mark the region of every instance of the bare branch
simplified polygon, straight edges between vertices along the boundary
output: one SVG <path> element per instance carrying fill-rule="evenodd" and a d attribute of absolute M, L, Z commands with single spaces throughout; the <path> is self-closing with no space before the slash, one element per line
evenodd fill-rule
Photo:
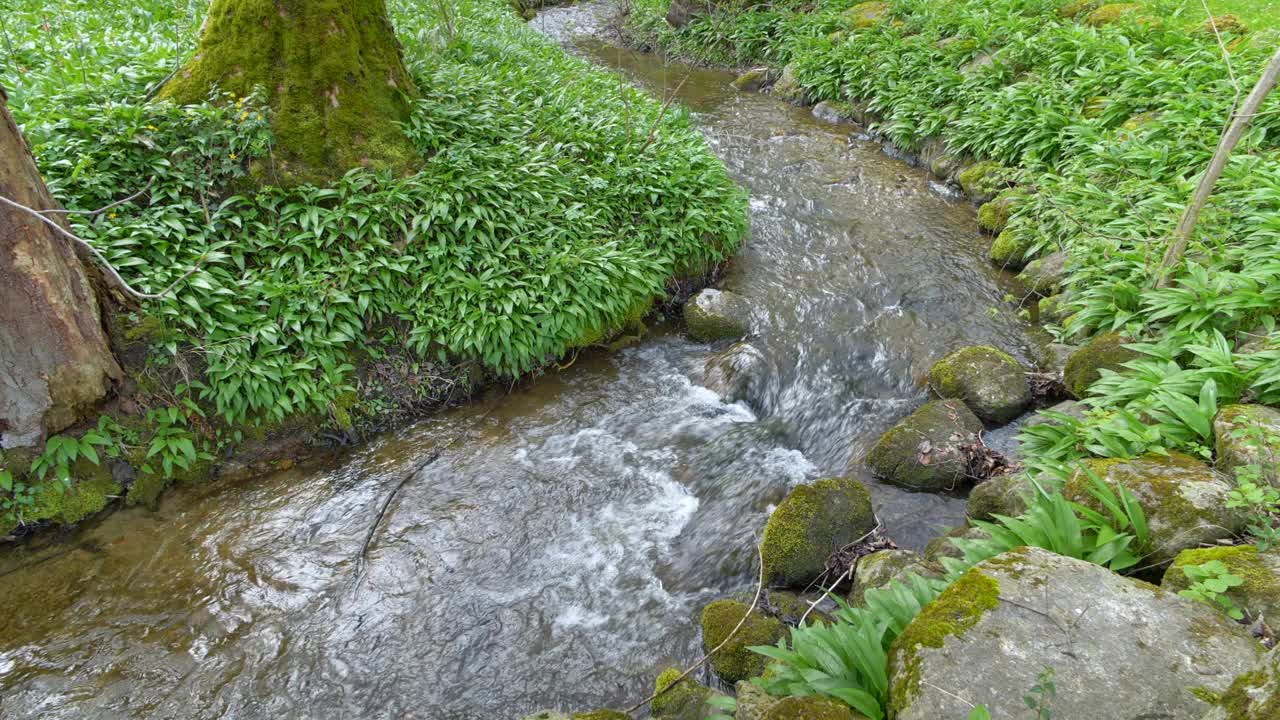
<path fill-rule="evenodd" d="M 111 209 L 129 202 L 145 194 L 151 187 L 150 180 L 143 189 L 127 197 L 109 204 L 98 209 L 90 211 L 83 211 L 63 209 L 53 209 L 38 211 L 42 214 L 49 215 L 57 214 L 70 215 L 96 216 L 108 211 Z"/>

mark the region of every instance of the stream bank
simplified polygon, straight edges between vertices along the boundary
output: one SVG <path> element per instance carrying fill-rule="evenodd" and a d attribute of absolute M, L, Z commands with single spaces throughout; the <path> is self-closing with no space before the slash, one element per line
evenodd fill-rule
<path fill-rule="evenodd" d="M 751 303 L 751 344 L 761 360 L 761 380 L 742 401 L 727 402 L 705 387 L 707 361 L 724 347 L 693 342 L 658 325 L 639 345 L 610 356 L 590 356 L 507 395 L 441 414 L 315 467 L 295 467 L 242 484 L 178 490 L 162 498 L 155 514 L 131 508 L 75 533 L 54 550 L 21 549 L 7 557 L 1 598 L 14 610 L 0 624 L 0 692 L 12 717 L 154 716 L 217 717 L 231 712 L 278 717 L 413 716 L 459 720 L 506 718 L 544 707 L 625 706 L 646 695 L 659 668 L 699 654 L 696 612 L 713 598 L 754 586 L 754 538 L 771 509 L 794 485 L 823 476 L 851 474 L 867 484 L 877 513 L 898 545 L 919 550 L 940 530 L 964 519 L 962 497 L 910 493 L 879 482 L 857 461 L 881 432 L 927 396 L 919 381 L 946 352 L 971 343 L 993 344 L 1030 366 L 1037 350 L 1023 321 L 1000 307 L 1013 279 L 988 265 L 972 208 L 872 142 L 770 97 L 738 93 L 725 72 L 688 68 L 584 38 L 575 48 L 658 97 L 674 92 L 735 178 L 751 191 L 751 238 L 729 267 L 723 285 Z M 442 457 L 405 484 L 373 544 L 363 580 L 355 584 L 356 558 L 374 513 L 405 470 L 438 449 Z"/>

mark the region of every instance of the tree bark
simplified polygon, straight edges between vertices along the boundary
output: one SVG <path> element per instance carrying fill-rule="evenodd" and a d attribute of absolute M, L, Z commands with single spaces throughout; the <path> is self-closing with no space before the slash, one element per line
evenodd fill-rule
<path fill-rule="evenodd" d="M 78 421 L 101 400 L 121 373 L 104 331 L 95 290 L 72 244 L 38 219 L 0 204 L 0 448 L 30 446 Z M 7 97 L 0 87 L 0 195 L 35 210 L 58 209 L 42 181 L 29 149 L 7 109 Z"/>
<path fill-rule="evenodd" d="M 387 14 L 385 0 L 214 0 L 195 56 L 161 91 L 159 97 L 186 104 L 205 101 L 214 88 L 243 97 L 261 87 L 271 108 L 275 144 L 272 161 L 254 169 L 261 181 L 278 184 L 327 183 L 357 165 L 405 174 L 421 165 L 421 158 L 398 124 L 409 120 L 410 99 L 418 93 L 403 63 L 401 48 Z"/>

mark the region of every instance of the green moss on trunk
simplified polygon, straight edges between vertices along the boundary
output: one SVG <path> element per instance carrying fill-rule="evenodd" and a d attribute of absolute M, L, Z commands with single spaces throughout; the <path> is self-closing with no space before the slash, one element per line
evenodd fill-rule
<path fill-rule="evenodd" d="M 197 54 L 164 88 L 160 97 L 182 103 L 203 102 L 214 87 L 243 97 L 261 86 L 273 111 L 272 124 L 275 135 L 274 166 L 255 169 L 264 182 L 287 184 L 308 182 L 324 184 L 358 165 L 403 174 L 415 168 L 421 159 L 397 123 L 406 121 L 416 90 L 403 64 L 400 47 L 386 13 L 385 0 L 215 0 Z"/>

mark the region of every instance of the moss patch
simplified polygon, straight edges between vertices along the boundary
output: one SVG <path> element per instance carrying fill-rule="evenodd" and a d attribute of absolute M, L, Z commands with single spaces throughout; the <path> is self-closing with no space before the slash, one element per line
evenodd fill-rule
<path fill-rule="evenodd" d="M 964 192 L 976 200 L 985 202 L 1001 190 L 1009 186 L 1012 179 L 1012 171 L 1000 163 L 992 161 L 980 161 L 963 169 L 957 176 L 957 181 Z"/>
<path fill-rule="evenodd" d="M 1132 16 L 1142 10 L 1143 6 L 1137 3 L 1113 3 L 1100 6 L 1088 14 L 1085 19 L 1085 23 L 1091 26 L 1098 27 L 1114 23 L 1125 17 Z"/>
<path fill-rule="evenodd" d="M 990 346 L 970 346 L 952 352 L 934 364 L 929 373 L 929 386 L 939 397 L 960 400 L 981 419 L 989 423 L 1001 425 L 1014 419 L 1031 404 L 1032 395 L 1023 370 L 1019 363 L 1009 354 Z"/>
<path fill-rule="evenodd" d="M 1025 232 L 1021 232 L 1012 227 L 1006 227 L 994 240 L 989 251 L 989 260 L 998 267 L 1010 270 L 1019 270 L 1025 266 L 1029 259 L 1027 256 L 1033 245 L 1031 239 Z"/>
<path fill-rule="evenodd" d="M 1280 610 L 1280 556 L 1262 556 L 1255 545 L 1242 545 L 1191 549 L 1179 553 L 1165 573 L 1160 587 L 1176 592 L 1187 589 L 1191 584 L 1184 571 L 1185 567 L 1198 565 L 1215 560 L 1223 563 L 1233 575 L 1240 577 L 1244 583 L 1231 589 L 1226 595 L 1240 608 L 1248 610 L 1255 616 L 1275 617 Z"/>
<path fill-rule="evenodd" d="M 45 482 L 34 495 L 34 505 L 23 514 L 26 521 L 51 520 L 67 525 L 74 524 L 105 509 L 110 502 L 121 494 L 122 488 L 111 476 L 110 471 L 101 466 L 94 466 L 82 460 L 72 468 L 72 475 L 75 479 L 70 487 L 64 489 L 58 482 Z"/>
<path fill-rule="evenodd" d="M 570 720 L 631 720 L 630 716 L 622 712 L 610 709 L 601 709 L 588 712 L 574 714 Z"/>
<path fill-rule="evenodd" d="M 181 103 L 196 103 L 205 100 L 214 87 L 241 97 L 263 88 L 272 111 L 277 178 L 269 168 L 259 168 L 264 180 L 272 184 L 325 183 L 360 165 L 406 175 L 422 163 L 419 155 L 397 124 L 409 120 L 409 99 L 418 93 L 404 66 L 400 47 L 386 13 L 385 0 L 316 0 L 281 2 L 274 0 L 217 0 L 209 12 L 208 24 L 195 57 L 165 87 L 159 97 Z"/>
<path fill-rule="evenodd" d="M 701 709 L 710 693 L 710 689 L 696 683 L 688 678 L 676 681 L 682 671 L 673 667 L 665 669 L 657 678 L 655 684 L 655 692 L 662 691 L 676 682 L 676 686 L 667 691 L 652 701 L 650 707 L 652 714 L 656 717 L 691 718 L 700 718 Z"/>
<path fill-rule="evenodd" d="M 855 712 L 847 705 L 831 698 L 819 696 L 786 697 L 773 704 L 764 714 L 762 720 L 865 720 L 864 716 Z"/>
<path fill-rule="evenodd" d="M 745 615 L 747 619 L 733 636 L 711 659 L 711 666 L 720 677 L 727 682 L 732 683 L 761 675 L 768 659 L 749 650 L 750 646 L 775 644 L 785 633 L 785 628 L 781 622 L 758 611 L 753 611 L 748 615 L 749 606 L 735 600 L 721 599 L 711 603 L 704 608 L 701 619 L 704 648 L 708 652 L 723 643 Z"/>
<path fill-rule="evenodd" d="M 864 29 L 875 24 L 888 15 L 890 5 L 886 2 L 872 1 L 859 3 L 846 10 L 842 15 L 848 28 L 852 30 Z"/>
<path fill-rule="evenodd" d="M 1016 194 L 1006 193 L 980 206 L 978 212 L 978 224 L 980 229 L 990 234 L 997 235 L 1004 230 L 1012 213 L 1016 206 L 1018 199 Z"/>
<path fill-rule="evenodd" d="M 1063 371 L 1064 384 L 1069 392 L 1078 399 L 1086 397 L 1090 386 L 1099 379 L 1102 370 L 1118 371 L 1127 362 L 1139 357 L 1138 353 L 1124 346 L 1130 341 L 1116 333 L 1106 333 L 1095 337 L 1070 356 Z"/>
<path fill-rule="evenodd" d="M 919 651 L 923 648 L 941 648 L 948 637 L 961 637 L 989 611 L 997 607 L 999 602 L 999 583 L 976 567 L 963 574 L 917 615 L 893 643 L 890 650 L 891 666 L 895 669 L 890 690 L 890 706 L 893 712 L 901 712 L 907 709 L 918 695 L 920 679 L 920 662 Z"/>
<path fill-rule="evenodd" d="M 796 487 L 771 515 L 765 526 L 761 548 L 766 582 L 775 586 L 805 585 L 821 574 L 830 553 L 868 532 L 875 524 L 870 495 L 862 484 L 852 479 L 831 478 Z"/>
<path fill-rule="evenodd" d="M 939 490 L 957 489 L 965 479 L 966 465 L 957 445 L 960 441 L 983 430 L 983 423 L 959 400 L 940 400 L 926 404 L 883 434 L 865 457 L 866 462 L 879 477 L 908 489 Z"/>

